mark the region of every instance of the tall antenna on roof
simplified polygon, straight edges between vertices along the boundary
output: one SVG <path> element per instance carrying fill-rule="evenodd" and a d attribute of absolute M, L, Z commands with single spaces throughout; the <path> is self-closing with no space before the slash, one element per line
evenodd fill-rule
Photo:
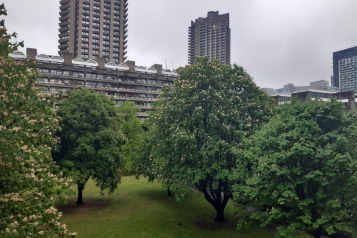
<path fill-rule="evenodd" d="M 174 71 L 175 69 L 173 63 L 171 62 L 173 69 Z"/>
<path fill-rule="evenodd" d="M 165 62 L 166 68 L 167 70 L 167 63 L 165 58 Z"/>

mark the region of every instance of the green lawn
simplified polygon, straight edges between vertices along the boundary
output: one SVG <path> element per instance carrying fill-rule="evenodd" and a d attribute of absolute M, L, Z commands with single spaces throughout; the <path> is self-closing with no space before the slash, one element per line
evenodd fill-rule
<path fill-rule="evenodd" d="M 180 203 L 175 201 L 174 197 L 168 197 L 166 191 L 159 183 L 155 182 L 150 183 L 145 179 L 136 180 L 134 176 L 124 176 L 121 183 L 113 194 L 101 196 L 99 193 L 99 189 L 95 187 L 93 181 L 88 182 L 83 194 L 83 200 L 85 204 L 79 206 L 75 205 L 76 197 L 69 197 L 67 205 L 60 205 L 58 210 L 63 211 L 63 223 L 67 224 L 69 232 L 78 232 L 77 238 L 102 238 L 106 237 L 121 238 L 132 238 L 130 237 L 149 238 L 172 237 L 177 238 L 188 237 L 197 238 L 201 237 L 206 238 L 234 237 L 251 238 L 265 237 L 263 238 L 275 237 L 275 232 L 255 227 L 249 231 L 240 232 L 235 230 L 237 220 L 234 216 L 231 209 L 231 205 L 227 205 L 225 213 L 228 222 L 218 224 L 213 221 L 215 214 L 213 207 L 204 199 L 203 195 L 195 192 L 191 196 Z"/>

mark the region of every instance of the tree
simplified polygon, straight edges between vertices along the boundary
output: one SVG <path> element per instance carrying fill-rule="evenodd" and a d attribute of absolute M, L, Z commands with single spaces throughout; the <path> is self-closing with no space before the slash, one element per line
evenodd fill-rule
<path fill-rule="evenodd" d="M 51 157 L 50 148 L 58 140 L 53 136 L 58 127 L 57 117 L 54 112 L 54 104 L 55 98 L 48 94 L 44 94 L 36 87 L 38 74 L 35 65 L 30 62 L 16 62 L 7 55 L 15 50 L 24 43 L 11 43 L 12 37 L 16 38 L 16 33 L 8 35 L 2 19 L 0 25 L 0 237 L 22 237 L 63 236 L 67 233 L 66 224 L 60 225 L 61 215 L 54 206 L 55 198 L 64 202 L 64 195 L 70 193 L 69 187 L 70 183 L 62 178 L 59 168 L 55 165 Z M 3 3 L 0 7 L 0 15 L 7 15 Z"/>
<path fill-rule="evenodd" d="M 118 109 L 120 121 L 120 127 L 123 133 L 127 139 L 126 143 L 123 145 L 122 150 L 125 162 L 125 171 L 130 172 L 135 171 L 135 160 L 137 157 L 139 151 L 143 145 L 144 140 L 142 124 L 141 120 L 137 117 L 137 113 L 140 112 L 140 108 L 136 107 L 134 102 L 126 101 L 119 105 Z"/>
<path fill-rule="evenodd" d="M 96 184 L 102 190 L 109 189 L 109 192 L 113 192 L 116 188 L 121 179 L 118 173 L 119 169 L 123 168 L 123 159 L 121 151 L 121 147 L 125 142 L 125 138 L 119 126 L 119 121 L 116 109 L 110 98 L 102 94 L 98 94 L 87 89 L 81 89 L 74 92 L 68 92 L 69 98 L 62 101 L 61 105 L 57 111 L 57 115 L 61 118 L 60 123 L 61 128 L 60 137 L 61 141 L 59 147 L 54 150 L 55 159 L 67 176 L 73 177 L 78 189 L 78 197 L 77 204 L 83 204 L 82 193 L 86 183 L 90 177 L 95 180 Z"/>
<path fill-rule="evenodd" d="M 151 160 L 152 172 L 159 179 L 170 185 L 176 192 L 176 196 L 184 195 L 183 191 L 189 187 L 194 186 L 202 192 L 205 198 L 215 209 L 217 213 L 215 220 L 219 222 L 224 221 L 224 210 L 228 201 L 232 196 L 231 186 L 235 184 L 228 179 L 236 165 L 236 157 L 233 151 L 240 147 L 241 140 L 254 132 L 261 125 L 267 122 L 274 109 L 274 102 L 266 93 L 259 89 L 243 68 L 236 65 L 222 65 L 219 60 L 210 60 L 206 57 L 197 59 L 194 65 L 178 69 L 179 78 L 176 80 L 173 88 L 164 87 L 149 119 L 151 134 L 152 153 Z"/>
<path fill-rule="evenodd" d="M 237 152 L 242 160 L 242 164 L 251 167 L 250 171 L 237 167 L 235 175 L 237 180 L 247 178 L 245 183 L 237 184 L 234 188 L 234 198 L 238 201 L 249 202 L 250 206 L 260 209 L 263 213 L 255 213 L 238 222 L 240 229 L 255 220 L 259 220 L 262 226 L 275 222 L 279 222 L 285 225 L 278 228 L 278 236 L 287 237 L 298 230 L 306 231 L 314 237 L 320 237 L 323 231 L 332 234 L 338 231 L 350 233 L 350 223 L 356 219 L 356 189 L 357 181 L 356 172 L 357 168 L 356 149 L 357 136 L 356 132 L 356 112 L 352 112 L 347 118 L 344 114 L 344 105 L 332 98 L 330 102 L 309 99 L 303 103 L 294 98 L 291 103 L 287 103 L 280 108 L 279 114 L 246 142 L 246 149 Z"/>

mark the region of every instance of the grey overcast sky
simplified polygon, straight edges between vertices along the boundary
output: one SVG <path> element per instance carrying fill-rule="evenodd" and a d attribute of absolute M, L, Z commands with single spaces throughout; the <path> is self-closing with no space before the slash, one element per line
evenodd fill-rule
<path fill-rule="evenodd" d="M 168 63 L 168 68 L 172 68 L 171 61 L 175 68 L 186 65 L 188 58 L 188 31 L 191 21 L 199 17 L 206 17 L 208 11 L 217 11 L 221 14 L 230 13 L 231 43 L 231 62 L 243 66 L 260 87 L 279 88 L 288 83 L 292 83 L 298 86 L 309 85 L 309 82 L 324 79 L 329 81 L 332 74 L 332 52 L 355 46 L 357 45 L 357 0 L 213 0 L 129 0 L 128 59 L 136 61 L 136 65 L 149 66 L 156 63 L 161 64 L 165 67 L 165 58 Z M 25 47 L 38 48 L 38 53 L 51 54 L 57 54 L 58 36 L 59 0 L 3 0 L 8 11 L 5 23 L 10 32 L 19 32 L 19 40 L 25 40 Z"/>

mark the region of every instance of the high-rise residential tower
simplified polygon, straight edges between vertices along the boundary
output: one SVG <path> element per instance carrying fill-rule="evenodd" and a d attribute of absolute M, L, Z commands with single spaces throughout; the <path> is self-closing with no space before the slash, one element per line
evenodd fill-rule
<path fill-rule="evenodd" d="M 126 60 L 127 27 L 128 5 L 128 0 L 60 0 L 59 47 L 59 54 L 68 53 L 72 53 L 74 58 L 93 59 L 100 57 L 105 57 L 106 61 L 121 63 Z"/>
<path fill-rule="evenodd" d="M 357 56 L 357 47 L 353 47 L 351 48 L 350 48 L 335 52 L 333 52 L 333 75 L 331 78 L 331 86 L 338 87 L 340 86 L 339 61 L 345 59 Z"/>
<path fill-rule="evenodd" d="M 211 11 L 206 18 L 199 18 L 194 21 L 196 22 L 191 21 L 191 25 L 189 28 L 189 35 L 188 58 L 188 63 L 193 64 L 197 56 L 207 56 L 211 59 L 219 59 L 224 64 L 230 64 L 230 36 L 229 17 L 229 13 L 219 15 L 219 11 Z"/>

